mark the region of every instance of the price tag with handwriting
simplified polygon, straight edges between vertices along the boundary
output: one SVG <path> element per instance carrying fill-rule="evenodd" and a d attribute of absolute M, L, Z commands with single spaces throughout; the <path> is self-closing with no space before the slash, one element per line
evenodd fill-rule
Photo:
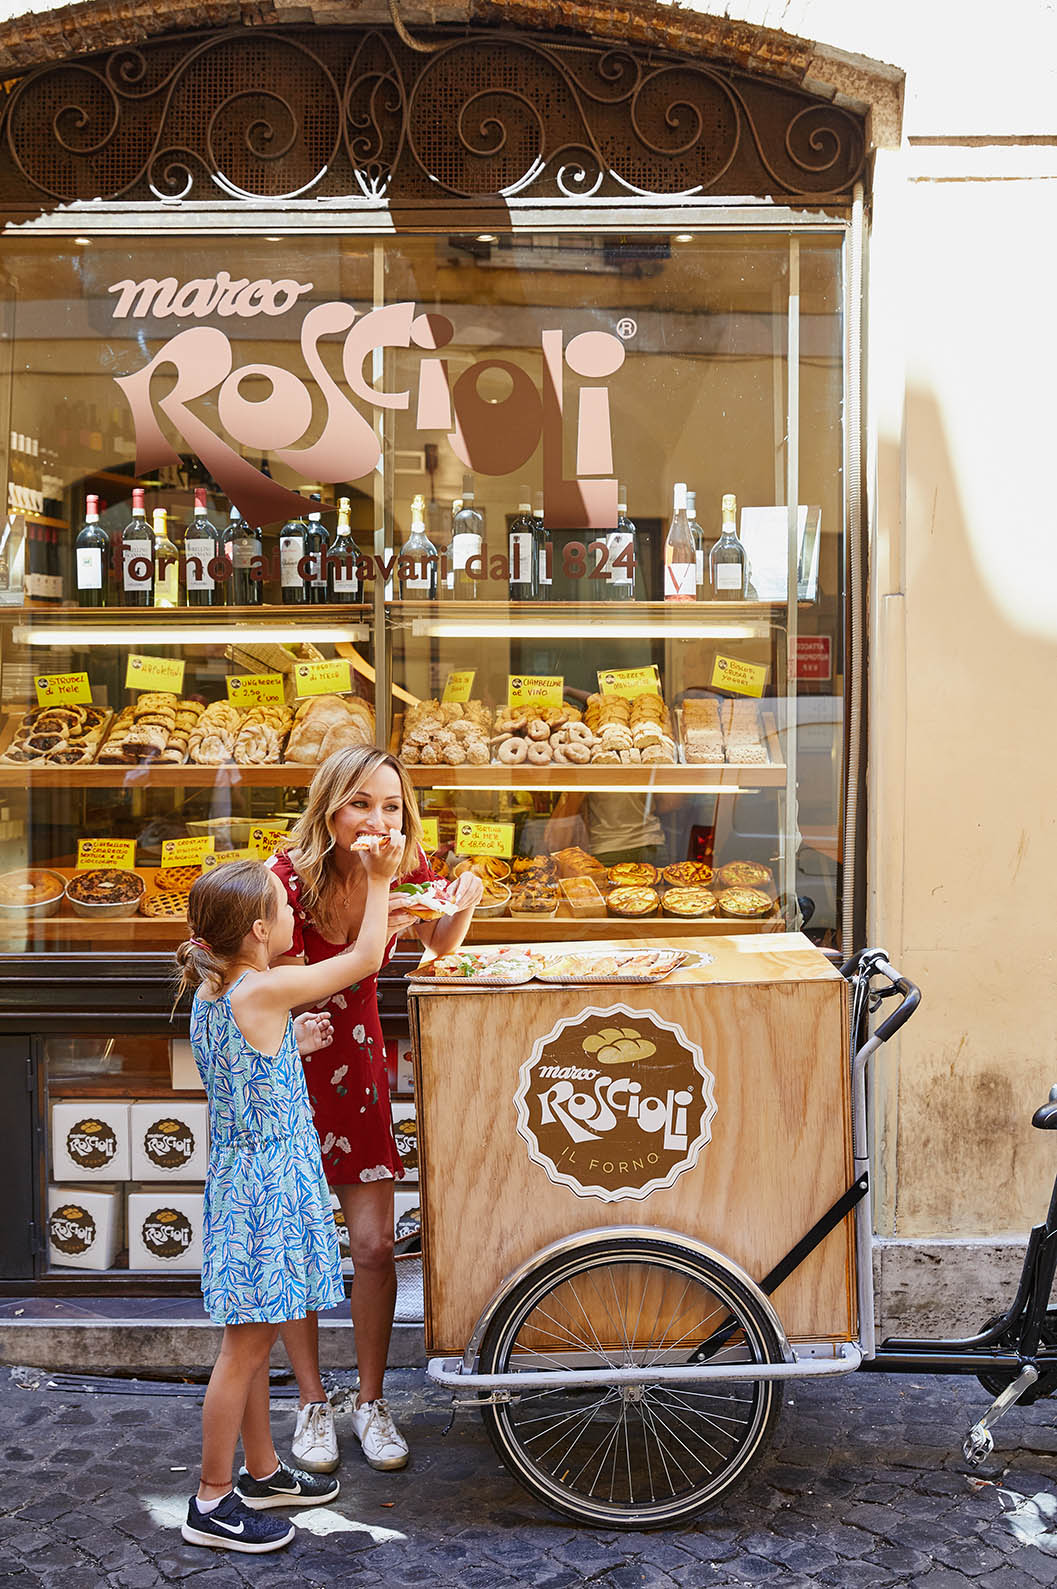
<path fill-rule="evenodd" d="M 269 858 L 287 840 L 289 836 L 285 829 L 262 827 L 254 827 L 250 833 L 250 848 L 257 858 L 264 860 Z"/>
<path fill-rule="evenodd" d="M 174 867 L 188 865 L 202 864 L 206 855 L 213 853 L 215 846 L 215 837 L 211 835 L 189 837 L 162 841 L 161 850 L 162 867 Z"/>
<path fill-rule="evenodd" d="M 613 695 L 631 699 L 643 694 L 660 694 L 660 677 L 656 665 L 631 669 L 599 670 L 597 674 L 600 692 L 604 695 Z"/>
<path fill-rule="evenodd" d="M 512 708 L 526 710 L 533 708 L 559 707 L 563 704 L 564 676 L 544 676 L 510 675 L 508 679 L 508 705 Z"/>
<path fill-rule="evenodd" d="M 64 704 L 91 703 L 91 688 L 86 671 L 60 674 L 40 675 L 35 676 L 35 687 L 38 706 L 43 707 Z"/>
<path fill-rule="evenodd" d="M 352 689 L 350 662 L 341 658 L 317 662 L 297 663 L 294 669 L 296 695 L 303 697 L 324 694 L 350 694 Z"/>
<path fill-rule="evenodd" d="M 423 837 L 422 841 L 424 849 L 429 853 L 436 851 L 439 847 L 438 818 L 421 818 Z"/>
<path fill-rule="evenodd" d="M 260 675 L 230 675 L 226 677 L 227 696 L 232 704 L 242 707 L 248 707 L 272 703 L 284 704 L 284 676 L 277 673 L 267 673 Z"/>
<path fill-rule="evenodd" d="M 253 860 L 258 858 L 254 849 L 243 848 L 211 852 L 203 857 L 201 862 L 203 873 L 223 865 L 245 860 Z"/>
<path fill-rule="evenodd" d="M 767 665 L 748 663 L 716 655 L 710 682 L 713 687 L 753 697 L 762 697 L 768 669 Z"/>
<path fill-rule="evenodd" d="M 476 670 L 464 670 L 449 673 L 445 683 L 442 695 L 442 702 L 464 702 L 470 699 Z"/>
<path fill-rule="evenodd" d="M 137 690 L 154 690 L 178 694 L 182 693 L 185 668 L 185 662 L 181 659 L 134 654 L 129 655 L 126 669 L 125 688 Z"/>
<path fill-rule="evenodd" d="M 456 832 L 456 849 L 460 855 L 481 855 L 511 859 L 513 852 L 515 828 L 514 823 L 458 821 Z"/>
<path fill-rule="evenodd" d="M 78 840 L 77 869 L 97 868 L 134 869 L 136 841 L 107 838 L 88 838 Z"/>

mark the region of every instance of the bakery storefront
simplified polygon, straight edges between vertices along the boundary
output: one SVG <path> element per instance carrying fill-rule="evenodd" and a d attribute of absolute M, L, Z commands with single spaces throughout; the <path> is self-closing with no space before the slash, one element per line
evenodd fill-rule
<path fill-rule="evenodd" d="M 168 1021 L 170 952 L 185 933 L 186 892 L 201 869 L 281 846 L 319 761 L 349 743 L 388 746 L 407 761 L 438 866 L 477 865 L 488 882 L 472 941 L 493 943 L 804 930 L 822 946 L 847 947 L 856 921 L 854 797 L 861 755 L 857 330 L 866 136 L 861 112 L 724 60 L 547 34 L 257 27 L 179 36 L 38 66 L 4 84 L 0 248 L 6 513 L 0 543 L 0 1070 L 7 1207 L 0 1270 L 6 1294 L 196 1289 L 207 1114 L 179 1015 Z M 418 1213 L 406 1002 L 398 960 L 381 986 L 391 1086 L 412 1173 L 396 1199 L 404 1233 Z"/>

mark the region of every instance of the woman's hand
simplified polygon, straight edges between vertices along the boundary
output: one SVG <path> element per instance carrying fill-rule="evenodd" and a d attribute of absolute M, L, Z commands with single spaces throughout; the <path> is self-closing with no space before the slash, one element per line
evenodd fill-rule
<path fill-rule="evenodd" d="M 377 844 L 371 848 L 357 851 L 369 879 L 378 879 L 390 882 L 396 875 L 403 855 L 404 843 L 402 832 L 392 832 L 384 836 L 379 836 Z"/>
<path fill-rule="evenodd" d="M 460 911 L 474 909 L 480 903 L 484 893 L 484 881 L 475 871 L 468 870 L 461 873 L 455 883 L 454 900 Z"/>
<path fill-rule="evenodd" d="M 300 1056 L 305 1057 L 329 1045 L 333 1038 L 333 1027 L 329 1016 L 326 1012 L 308 1011 L 294 1018 L 294 1033 Z"/>
<path fill-rule="evenodd" d="M 389 914 L 389 933 L 402 935 L 412 928 L 420 925 L 420 919 L 402 908 L 398 900 L 391 900 Z"/>

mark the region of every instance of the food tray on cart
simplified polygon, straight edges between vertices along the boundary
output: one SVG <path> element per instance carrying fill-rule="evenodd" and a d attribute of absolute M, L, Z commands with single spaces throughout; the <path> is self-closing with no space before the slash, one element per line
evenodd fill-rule
<path fill-rule="evenodd" d="M 515 953 L 505 959 L 503 951 L 490 955 L 488 951 L 461 951 L 409 972 L 410 982 L 444 988 L 481 987 L 499 988 L 521 986 L 534 980 L 547 985 L 647 985 L 661 982 L 675 971 L 689 965 L 709 965 L 714 956 L 673 950 L 634 950 L 615 953 L 611 950 L 589 950 L 562 954 Z M 491 969 L 503 964 L 503 971 Z"/>

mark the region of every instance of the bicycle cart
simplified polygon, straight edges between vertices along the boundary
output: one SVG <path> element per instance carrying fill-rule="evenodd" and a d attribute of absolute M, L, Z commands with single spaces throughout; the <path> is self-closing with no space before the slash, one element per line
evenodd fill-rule
<path fill-rule="evenodd" d="M 676 1524 L 715 1502 L 745 1476 L 773 1438 L 787 1379 L 841 1375 L 861 1367 L 978 1374 L 997 1399 L 965 1444 L 974 1461 L 991 1448 L 989 1426 L 1012 1402 L 1057 1388 L 1057 1331 L 1046 1308 L 1057 1260 L 1057 1198 L 1029 1244 L 1020 1292 L 1008 1312 L 965 1341 L 874 1341 L 865 1077 L 870 1058 L 912 1015 L 920 995 L 876 950 L 861 953 L 839 970 L 800 934 L 637 940 L 634 947 L 682 950 L 690 961 L 659 980 L 534 979 L 514 987 L 413 981 L 409 1000 L 419 1102 L 425 1320 L 430 1378 L 453 1392 L 453 1408 L 477 1407 L 503 1464 L 542 1502 L 583 1524 L 635 1529 Z M 871 1032 L 871 1019 L 882 999 L 899 995 L 899 1007 Z M 592 944 L 562 949 L 600 955 L 629 946 Z M 1055 1101 L 1037 1112 L 1035 1124 L 1057 1125 Z"/>

